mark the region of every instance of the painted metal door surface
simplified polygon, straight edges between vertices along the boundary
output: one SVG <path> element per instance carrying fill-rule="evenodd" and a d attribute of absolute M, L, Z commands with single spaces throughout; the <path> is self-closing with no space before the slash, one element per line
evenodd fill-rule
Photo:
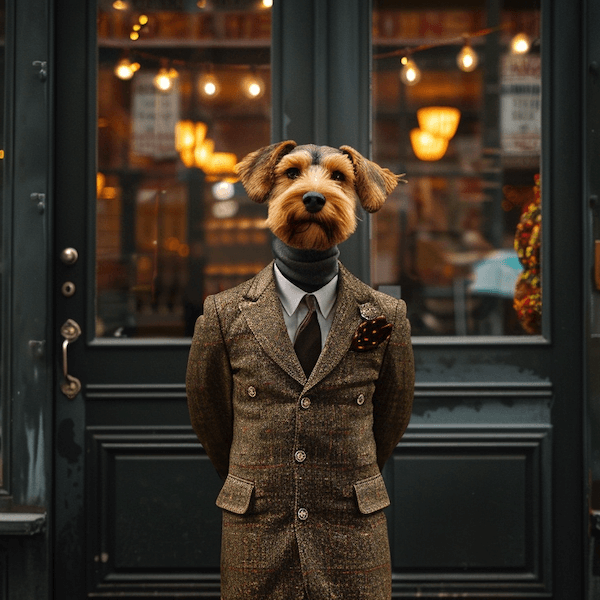
<path fill-rule="evenodd" d="M 207 155 L 241 154 L 277 139 L 352 146 L 368 155 L 371 137 L 370 92 L 372 3 L 336 0 L 276 1 L 267 24 L 267 9 L 248 2 L 72 2 L 56 0 L 55 145 L 55 343 L 57 350 L 55 500 L 55 598 L 114 597 L 219 597 L 220 513 L 213 504 L 221 484 L 189 425 L 184 384 L 190 329 L 204 296 L 249 277 L 270 258 L 263 214 L 247 203 L 228 171 L 226 155 L 208 162 Z M 393 504 L 389 511 L 394 597 L 549 598 L 567 600 L 582 597 L 585 526 L 582 431 L 583 394 L 581 224 L 581 134 L 578 107 L 581 96 L 579 3 L 556 0 L 542 4 L 542 185 L 544 192 L 543 276 L 544 308 L 541 334 L 531 337 L 414 337 L 417 377 L 414 415 L 409 430 L 383 472 Z M 370 281 L 370 221 L 366 218 L 342 251 L 342 261 L 365 281 Z"/>

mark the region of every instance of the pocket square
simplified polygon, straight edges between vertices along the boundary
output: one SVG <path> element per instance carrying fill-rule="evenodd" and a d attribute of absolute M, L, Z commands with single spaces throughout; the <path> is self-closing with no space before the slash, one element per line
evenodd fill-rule
<path fill-rule="evenodd" d="M 385 341 L 390 337 L 393 325 L 387 322 L 386 317 L 382 315 L 375 318 L 364 321 L 360 324 L 355 333 L 351 344 L 351 348 L 356 351 L 367 351 L 375 348 Z"/>

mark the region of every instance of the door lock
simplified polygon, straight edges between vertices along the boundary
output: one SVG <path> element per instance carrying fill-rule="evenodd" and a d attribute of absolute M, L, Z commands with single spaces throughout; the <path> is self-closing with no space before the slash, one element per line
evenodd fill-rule
<path fill-rule="evenodd" d="M 60 387 L 62 392 L 67 398 L 71 399 L 75 398 L 82 388 L 80 380 L 68 373 L 68 348 L 69 344 L 77 340 L 81 334 L 81 329 L 77 322 L 69 318 L 61 327 L 61 334 L 64 339 L 62 344 L 63 364 L 63 381 Z"/>

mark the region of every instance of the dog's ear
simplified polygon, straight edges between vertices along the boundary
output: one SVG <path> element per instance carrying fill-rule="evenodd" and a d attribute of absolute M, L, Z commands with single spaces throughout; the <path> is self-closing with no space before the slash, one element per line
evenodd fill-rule
<path fill-rule="evenodd" d="M 365 158 L 356 150 L 348 146 L 341 146 L 340 150 L 349 157 L 353 165 L 355 174 L 355 187 L 357 194 L 362 206 L 367 212 L 372 213 L 377 211 L 381 208 L 389 194 L 394 190 L 399 182 L 406 182 L 402 175 L 396 175 L 386 168 L 381 167 L 375 163 Z"/>
<path fill-rule="evenodd" d="M 245 157 L 235 166 L 235 170 L 251 200 L 258 203 L 263 203 L 267 200 L 274 183 L 274 171 L 281 158 L 290 152 L 296 147 L 296 143 L 290 140 L 267 146 L 250 153 Z"/>

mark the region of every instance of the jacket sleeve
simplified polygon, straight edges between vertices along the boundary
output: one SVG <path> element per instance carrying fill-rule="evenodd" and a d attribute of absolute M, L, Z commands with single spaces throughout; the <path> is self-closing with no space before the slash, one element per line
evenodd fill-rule
<path fill-rule="evenodd" d="M 197 319 L 187 366 L 186 387 L 189 413 L 192 425 L 209 458 L 222 479 L 227 477 L 233 428 L 232 405 L 232 373 L 214 297 L 207 298 L 204 304 L 204 313 Z"/>
<path fill-rule="evenodd" d="M 406 304 L 402 301 L 398 301 L 392 334 L 386 350 L 373 398 L 374 423 L 373 428 L 377 451 L 377 460 L 379 468 L 383 469 L 384 464 L 391 455 L 402 436 L 409 422 L 412 408 L 414 391 L 414 361 L 410 333 L 410 325 L 406 315 Z"/>

